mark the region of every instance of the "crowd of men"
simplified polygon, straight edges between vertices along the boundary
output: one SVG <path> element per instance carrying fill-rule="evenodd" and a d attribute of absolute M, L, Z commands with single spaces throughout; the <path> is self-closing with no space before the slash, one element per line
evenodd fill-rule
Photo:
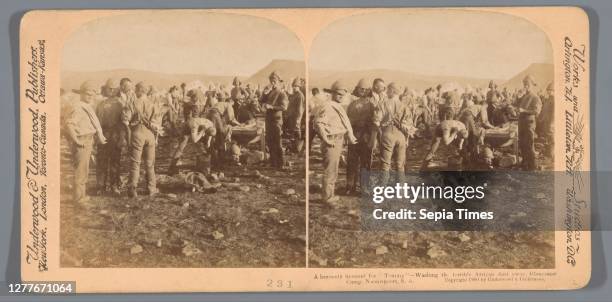
<path fill-rule="evenodd" d="M 70 146 L 74 170 L 73 199 L 79 204 L 88 204 L 87 190 L 90 159 L 95 149 L 96 163 L 96 194 L 121 194 L 121 159 L 126 156 L 129 160 L 129 171 L 127 193 L 129 197 L 137 197 L 142 163 L 146 172 L 146 195 L 154 195 L 158 193 L 156 182 L 156 151 L 160 136 L 169 136 L 177 140 L 167 173 L 171 175 L 178 172 L 177 165 L 187 145 L 191 143 L 199 146 L 195 170 L 204 173 L 221 172 L 227 164 L 239 164 L 232 140 L 232 128 L 247 125 L 256 125 L 257 116 L 265 116 L 265 138 L 271 167 L 281 170 L 286 170 L 285 152 L 301 152 L 303 147 L 305 116 L 304 79 L 295 77 L 290 86 L 284 83 L 277 71 L 269 74 L 269 84 L 262 89 L 248 84 L 244 87 L 238 78 L 234 78 L 231 90 L 227 91 L 223 85 L 210 85 L 207 90 L 201 87 L 187 88 L 187 83 L 170 87 L 165 93 L 160 93 L 152 86 L 139 82 L 134 85 L 130 78 L 123 78 L 118 82 L 114 79 L 108 79 L 99 92 L 90 81 L 83 82 L 79 90 L 72 90 L 79 95 L 79 99 L 62 109 L 62 125 Z M 283 137 L 290 141 L 289 146 L 283 146 Z M 100 94 L 103 99 L 97 103 Z"/>
<path fill-rule="evenodd" d="M 344 144 L 349 144 L 346 159 L 347 176 L 346 195 L 368 193 L 370 186 L 370 175 L 375 158 L 380 164 L 380 184 L 388 184 L 391 169 L 395 168 L 398 182 L 404 181 L 407 147 L 410 139 L 432 139 L 429 151 L 422 160 L 421 171 L 429 168 L 440 145 L 449 146 L 455 156 L 454 164 L 461 165 L 455 168 L 467 170 L 493 169 L 493 149 L 485 141 L 486 129 L 513 131 L 512 124 L 518 124 L 517 135 L 520 156 L 522 160 L 516 166 L 524 170 L 531 171 L 540 169 L 536 158 L 535 141 L 537 137 L 545 146 L 544 155 L 552 156 L 553 119 L 554 111 L 553 86 L 549 84 L 544 92 L 536 93 L 536 82 L 530 74 L 523 79 L 523 88 L 511 92 L 506 88 L 500 90 L 492 80 L 486 89 L 463 89 L 441 85 L 429 88 L 421 93 L 408 89 L 400 89 L 396 83 L 386 84 L 383 79 L 377 78 L 371 83 L 362 78 L 351 91 L 341 81 L 337 81 L 328 89 L 324 89 L 330 96 L 326 99 L 317 87 L 312 89 L 312 98 L 309 102 L 311 118 L 311 143 L 315 133 L 321 139 L 321 148 L 324 158 L 324 172 L 322 182 L 322 199 L 330 204 L 336 202 L 335 187 Z"/>

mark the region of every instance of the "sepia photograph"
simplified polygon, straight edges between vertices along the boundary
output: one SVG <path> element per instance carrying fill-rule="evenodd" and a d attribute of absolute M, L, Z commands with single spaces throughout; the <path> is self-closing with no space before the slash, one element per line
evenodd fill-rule
<path fill-rule="evenodd" d="M 511 290 L 554 290 L 579 288 L 588 284 L 591 273 L 591 206 L 590 63 L 589 18 L 580 7 L 545 7 L 331 8 L 103 9 L 33 10 L 24 14 L 19 23 L 20 95 L 20 262 L 17 268 L 24 282 L 47 284 L 79 293 L 328 292 Z"/>
<path fill-rule="evenodd" d="M 305 67 L 303 49 L 297 37 L 282 25 L 264 18 L 230 13 L 179 11 L 146 11 L 102 17 L 82 25 L 73 32 L 64 45 L 61 66 L 61 185 L 60 262 L 63 267 L 305 267 L 306 232 L 305 219 Z"/>
<path fill-rule="evenodd" d="M 309 120 L 309 263 L 311 267 L 427 268 L 555 268 L 554 231 L 552 227 L 526 228 L 540 224 L 554 224 L 553 180 L 554 83 L 552 45 L 545 33 L 535 25 L 519 17 L 491 12 L 429 9 L 425 10 L 357 14 L 337 20 L 323 29 L 314 40 L 309 56 L 308 108 Z M 440 201 L 429 199 L 418 202 L 423 211 L 437 212 L 448 218 L 448 211 L 458 207 L 487 214 L 498 231 L 479 229 L 476 220 L 465 221 L 471 228 L 462 228 L 456 219 L 439 228 L 427 228 L 415 223 L 405 225 L 399 232 L 383 228 L 366 229 L 367 208 L 382 186 L 406 183 L 425 185 L 433 179 L 441 183 L 474 185 L 474 178 L 484 178 L 488 188 L 484 199 L 467 201 L 440 209 Z"/>

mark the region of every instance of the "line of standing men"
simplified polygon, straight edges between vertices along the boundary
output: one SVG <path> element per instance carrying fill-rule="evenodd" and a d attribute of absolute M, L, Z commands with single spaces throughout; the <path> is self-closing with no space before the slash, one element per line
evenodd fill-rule
<path fill-rule="evenodd" d="M 405 153 L 409 137 L 415 132 L 412 126 L 412 115 L 399 99 L 399 88 L 393 83 L 386 85 L 383 79 L 378 78 L 373 81 L 370 94 L 367 94 L 367 82 L 363 79 L 359 81 L 352 93 L 358 98 L 350 103 L 346 111 L 341 105 L 342 100 L 348 93 L 348 89 L 339 81 L 335 82 L 330 89 L 323 90 L 331 94 L 330 101 L 323 104 L 313 112 L 313 123 L 314 129 L 322 141 L 322 149 L 324 156 L 324 171 L 322 189 L 322 200 L 333 205 L 339 198 L 335 194 L 335 184 L 337 179 L 339 162 L 345 139 L 349 144 L 349 153 L 347 157 L 347 194 L 358 194 L 358 187 L 367 191 L 369 186 L 374 150 L 377 145 L 381 146 L 380 155 L 382 166 L 382 182 L 386 184 L 390 175 L 390 170 L 394 166 L 400 178 L 404 173 Z"/>
<path fill-rule="evenodd" d="M 109 193 L 120 194 L 121 154 L 127 146 L 130 162 L 128 189 L 128 196 L 137 197 L 141 162 L 145 163 L 147 196 L 157 194 L 155 171 L 155 156 L 157 141 L 162 129 L 163 115 L 157 103 L 147 95 L 148 89 L 144 83 L 140 82 L 134 86 L 129 78 L 123 78 L 118 85 L 113 79 L 109 79 L 101 89 L 101 94 L 105 99 L 94 109 L 92 104 L 97 94 L 96 89 L 90 81 L 83 82 L 78 90 L 73 91 L 79 95 L 79 101 L 69 107 L 65 113 L 65 129 L 70 142 L 74 169 L 73 198 L 77 203 L 85 204 L 90 200 L 86 192 L 90 158 L 96 141 L 98 149 L 96 155 L 97 168 L 96 172 L 97 194 Z M 226 121 L 226 112 L 232 107 L 226 102 L 219 102 L 216 97 L 207 97 L 204 93 L 196 89 L 183 94 L 189 101 L 184 103 L 183 111 L 185 122 L 184 128 L 178 126 L 177 116 L 179 111 L 177 106 L 180 92 L 177 86 L 169 90 L 171 128 L 177 128 L 179 144 L 172 156 L 169 172 L 173 173 L 185 147 L 190 139 L 196 144 L 204 137 L 209 138 L 203 140 L 210 155 L 210 161 L 214 168 L 219 169 L 222 161 L 221 147 L 228 139 L 229 133 L 227 125 L 239 124 L 233 117 Z M 277 72 L 272 72 L 269 77 L 270 85 L 265 88 L 259 101 L 266 112 L 265 123 L 266 141 L 271 166 L 283 170 L 285 163 L 282 139 L 284 115 L 290 106 L 289 127 L 294 142 L 302 141 L 301 128 L 305 105 L 302 81 L 293 81 L 294 91 L 290 98 L 282 89 L 282 80 Z M 214 145 L 211 149 L 211 140 Z"/>
<path fill-rule="evenodd" d="M 107 98 L 97 106 L 95 111 L 91 105 L 96 95 L 96 90 L 89 80 L 85 82 L 75 92 L 80 95 L 80 100 L 70 108 L 66 115 L 66 128 L 68 137 L 71 142 L 74 170 L 74 199 L 77 203 L 86 204 L 89 200 L 86 191 L 90 157 L 93 149 L 95 135 L 99 148 L 97 156 L 98 173 L 96 179 L 99 193 L 110 191 L 119 194 L 120 178 L 120 162 L 122 150 L 125 145 L 129 144 L 129 155 L 130 163 L 128 196 L 133 197 L 137 196 L 137 188 L 140 176 L 140 164 L 144 157 L 147 185 L 147 194 L 152 195 L 157 193 L 155 173 L 155 152 L 158 135 L 161 129 L 161 118 L 158 107 L 147 96 L 147 87 L 140 81 L 134 88 L 130 79 L 122 78 L 118 87 L 114 80 L 109 80 L 103 87 L 102 95 Z"/>
<path fill-rule="evenodd" d="M 313 130 L 321 138 L 324 161 L 324 173 L 322 181 L 322 200 L 333 205 L 339 198 L 335 194 L 335 186 L 338 174 L 338 169 L 344 142 L 348 141 L 347 168 L 347 181 L 346 194 L 359 194 L 358 187 L 367 194 L 370 187 L 370 175 L 375 147 L 380 147 L 381 177 L 380 183 L 384 185 L 388 183 L 392 166 L 397 170 L 397 182 L 403 182 L 406 151 L 409 139 L 415 134 L 414 118 L 408 107 L 400 101 L 398 89 L 394 82 L 388 85 L 381 79 L 375 79 L 370 88 L 365 80 L 361 79 L 351 93 L 357 98 L 352 100 L 345 110 L 341 103 L 350 90 L 339 81 L 334 82 L 330 89 L 323 89 L 331 95 L 330 100 L 313 108 Z M 534 142 L 536 119 L 541 110 L 542 104 L 539 98 L 532 90 L 536 80 L 529 74 L 523 81 L 525 93 L 521 97 L 516 105 L 519 113 L 519 127 L 518 136 L 520 152 L 523 158 L 522 167 L 526 170 L 537 170 Z M 440 120 L 449 120 L 448 116 L 457 115 L 462 107 L 467 106 L 464 112 L 474 114 L 469 102 L 461 105 L 459 96 L 453 96 L 447 109 L 440 112 L 446 116 Z M 469 138 L 476 139 L 475 134 L 466 130 L 465 122 L 456 121 L 461 126 L 456 129 L 457 135 L 453 139 L 458 138 L 462 141 Z M 433 156 L 431 151 L 426 160 Z M 367 93 L 369 87 L 371 92 Z"/>

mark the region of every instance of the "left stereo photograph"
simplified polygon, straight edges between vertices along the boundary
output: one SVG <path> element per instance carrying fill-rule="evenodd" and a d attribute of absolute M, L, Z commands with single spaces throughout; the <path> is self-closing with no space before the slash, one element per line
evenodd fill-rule
<path fill-rule="evenodd" d="M 304 267 L 305 261 L 305 170 L 300 128 L 305 105 L 304 92 L 304 63 L 302 46 L 296 36 L 281 25 L 258 17 L 209 12 L 158 12 L 152 11 L 111 16 L 84 23 L 69 34 L 63 45 L 60 65 L 60 140 L 59 147 L 60 233 L 60 267 Z"/>

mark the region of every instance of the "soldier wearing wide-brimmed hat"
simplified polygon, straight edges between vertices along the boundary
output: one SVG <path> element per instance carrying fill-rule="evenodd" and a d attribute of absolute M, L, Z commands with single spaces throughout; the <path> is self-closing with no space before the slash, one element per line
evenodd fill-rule
<path fill-rule="evenodd" d="M 360 79 L 354 89 L 352 94 L 356 97 L 347 107 L 347 115 L 350 121 L 353 131 L 353 133 L 357 140 L 357 144 L 348 146 L 347 163 L 346 169 L 347 177 L 347 181 L 346 194 L 357 194 L 360 190 L 367 190 L 368 185 L 367 181 L 367 173 L 371 171 L 372 155 L 372 150 L 370 147 L 370 140 L 376 139 L 372 137 L 374 106 L 367 95 L 370 88 L 369 83 L 366 79 Z"/>
<path fill-rule="evenodd" d="M 518 140 L 520 152 L 522 157 L 522 161 L 521 165 L 524 170 L 537 170 L 536 155 L 534 143 L 535 135 L 536 121 L 537 117 L 540 113 L 542 107 L 542 103 L 540 99 L 533 91 L 533 87 L 537 85 L 533 76 L 532 75 L 528 75 L 523 79 L 524 93 L 518 101 L 519 120 L 518 123 Z"/>
<path fill-rule="evenodd" d="M 283 169 L 284 163 L 283 147 L 281 138 L 283 125 L 283 116 L 288 107 L 288 98 L 285 92 L 283 92 L 281 88 L 282 82 L 280 75 L 274 70 L 269 76 L 270 85 L 264 88 L 264 91 L 261 97 L 261 102 L 265 111 L 266 109 L 265 130 L 265 136 L 270 158 L 270 165 L 278 169 Z"/>
<path fill-rule="evenodd" d="M 99 119 L 104 135 L 108 140 L 107 144 L 98 147 L 96 155 L 96 177 L 98 189 L 98 194 L 110 192 L 116 194 L 120 194 L 119 188 L 120 186 L 120 168 L 122 147 L 126 144 L 125 139 L 124 130 L 121 121 L 123 106 L 119 98 L 119 83 L 110 77 L 102 87 L 102 95 L 107 98 L 99 103 L 96 109 L 96 113 Z"/>
<path fill-rule="evenodd" d="M 89 173 L 89 163 L 93 148 L 94 142 L 94 136 L 99 144 L 105 144 L 106 142 L 99 120 L 91 104 L 97 94 L 95 89 L 91 82 L 87 81 L 82 84 L 78 90 L 72 91 L 80 95 L 80 101 L 73 104 L 66 112 L 65 126 L 67 131 L 67 135 L 71 143 L 72 159 L 74 170 L 74 195 L 73 193 L 74 201 L 80 204 L 85 204 L 90 200 L 86 193 L 87 182 Z"/>
<path fill-rule="evenodd" d="M 313 122 L 315 130 L 323 142 L 321 146 L 324 157 L 324 173 L 322 187 L 322 197 L 323 201 L 333 204 L 339 199 L 335 194 L 335 186 L 338 174 L 339 163 L 345 139 L 351 144 L 357 143 L 357 138 L 355 138 L 350 121 L 344 109 L 341 104 L 343 99 L 348 93 L 348 89 L 341 82 L 337 81 L 328 89 L 323 90 L 331 94 L 331 98 L 317 111 Z"/>

